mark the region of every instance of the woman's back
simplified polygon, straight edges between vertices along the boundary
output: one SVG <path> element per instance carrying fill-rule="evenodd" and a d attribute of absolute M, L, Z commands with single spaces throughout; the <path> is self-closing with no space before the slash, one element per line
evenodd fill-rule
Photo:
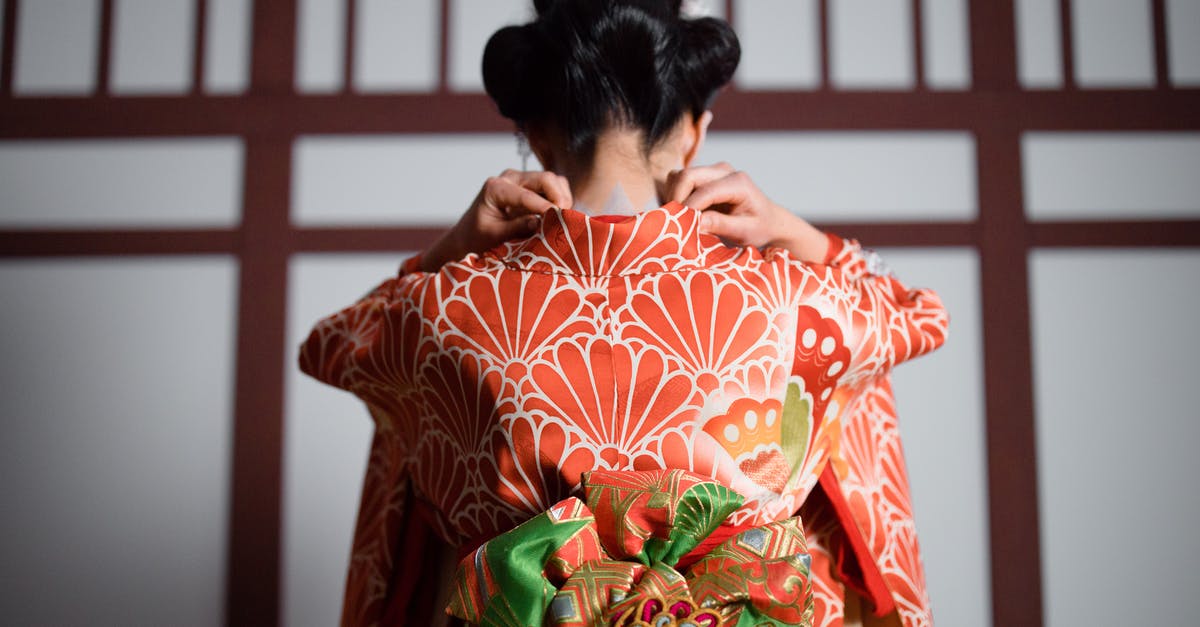
<path fill-rule="evenodd" d="M 527 139 L 545 172 L 508 172 L 488 180 L 458 225 L 360 302 L 318 324 L 300 354 L 304 371 L 363 398 L 377 423 L 355 539 L 343 621 L 356 624 L 400 619 L 434 600 L 412 597 L 426 581 L 404 562 L 430 546 L 422 526 L 427 520 L 448 547 L 475 553 L 455 588 L 469 592 L 458 616 L 475 621 L 505 605 L 491 592 L 530 604 L 530 618 L 549 608 L 548 590 L 570 582 L 550 565 L 551 536 L 538 534 L 524 574 L 499 578 L 534 586 L 503 591 L 488 569 L 508 569 L 510 529 L 526 520 L 543 531 L 563 498 L 579 492 L 589 470 L 639 486 L 647 472 L 687 478 L 738 496 L 700 543 L 665 564 L 645 554 L 639 559 L 679 582 L 686 562 L 744 538 L 763 543 L 774 520 L 807 537 L 808 552 L 787 554 L 777 584 L 815 603 L 817 620 L 834 620 L 857 589 L 881 616 L 897 613 L 909 626 L 927 622 L 928 616 L 887 373 L 894 364 L 936 348 L 944 339 L 947 318 L 936 296 L 874 273 L 858 244 L 824 234 L 765 196 L 747 176 L 726 164 L 691 168 L 713 117 L 708 106 L 737 66 L 740 50 L 735 33 L 724 21 L 682 17 L 678 0 L 536 0 L 537 20 L 502 29 L 486 45 L 483 67 L 487 92 Z M 609 565 L 629 574 L 619 602 L 602 588 L 586 588 L 591 622 L 637 597 L 632 587 L 651 584 L 620 563 Z M 668 493 L 657 488 L 630 520 L 673 521 Z M 750 601 L 734 594 L 723 613 L 736 618 Z M 635 523 L 634 536 L 675 533 Z M 543 581 L 543 567 L 558 572 L 560 582 Z"/>
<path fill-rule="evenodd" d="M 399 506 L 388 499 L 408 488 L 426 505 L 439 534 L 453 545 L 471 545 L 503 532 L 579 489 L 582 473 L 592 470 L 684 469 L 732 487 L 748 499 L 731 523 L 759 524 L 792 516 L 816 484 L 841 431 L 840 413 L 859 384 L 885 372 L 892 364 L 935 348 L 944 338 L 946 317 L 935 294 L 902 289 L 893 279 L 863 274 L 857 246 L 837 244 L 830 264 L 801 264 L 782 250 L 729 247 L 699 232 L 697 211 L 673 204 L 619 221 L 594 219 L 573 210 L 547 213 L 537 235 L 444 267 L 437 273 L 408 273 L 384 283 L 362 302 L 319 323 L 300 354 L 307 373 L 351 391 L 369 403 L 396 467 L 363 498 L 384 512 Z M 391 559 L 380 555 L 356 555 L 355 564 Z M 376 552 L 388 543 L 366 543 Z"/>

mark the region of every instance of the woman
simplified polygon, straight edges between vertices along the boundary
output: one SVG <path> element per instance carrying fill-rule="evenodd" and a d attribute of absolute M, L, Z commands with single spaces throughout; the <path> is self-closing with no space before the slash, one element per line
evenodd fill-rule
<path fill-rule="evenodd" d="M 779 571 L 782 590 L 805 592 L 791 602 L 795 619 L 763 615 L 776 623 L 928 625 L 929 617 L 887 373 L 893 365 L 932 350 L 944 341 L 947 316 L 933 292 L 909 289 L 882 273 L 855 242 L 827 235 L 770 201 L 746 175 L 726 165 L 692 167 L 712 117 L 708 106 L 738 65 L 740 51 L 733 29 L 720 20 L 680 18 L 678 0 L 537 0 L 535 22 L 499 30 L 487 44 L 483 65 L 487 93 L 526 136 L 545 172 L 506 172 L 487 181 L 466 214 L 447 234 L 358 303 L 318 324 L 301 350 L 303 371 L 365 400 L 377 425 L 361 504 L 343 618 L 345 624 L 430 624 L 448 601 L 460 619 L 521 623 L 517 616 L 543 616 L 561 625 L 611 619 L 634 600 L 631 586 L 651 580 L 648 568 L 674 582 L 688 576 L 693 595 L 705 585 L 692 577 L 728 548 L 778 532 L 789 548 L 753 567 Z M 676 508 L 702 492 L 714 519 L 682 544 Z M 620 569 L 624 588 L 571 588 L 589 562 Z M 730 593 L 723 619 L 778 606 L 777 590 L 758 600 Z M 547 546 L 548 524 L 562 521 L 567 509 L 588 536 Z M 667 501 L 620 501 L 646 482 Z M 596 559 L 562 558 L 568 545 L 598 551 Z M 455 582 L 448 576 L 454 561 L 466 557 Z M 717 604 L 694 597 L 690 612 Z M 673 515 L 655 519 L 664 502 Z"/>

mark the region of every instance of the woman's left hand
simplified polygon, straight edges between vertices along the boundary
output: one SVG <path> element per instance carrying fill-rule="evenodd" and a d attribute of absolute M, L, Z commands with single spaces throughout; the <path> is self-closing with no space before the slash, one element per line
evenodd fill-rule
<path fill-rule="evenodd" d="M 463 258 L 469 254 L 487 251 L 509 240 L 529 236 L 537 229 L 542 214 L 555 207 L 570 208 L 574 202 L 566 178 L 550 172 L 506 170 L 498 176 L 488 178 L 475 199 L 457 223 L 422 255 L 420 266 L 422 271 L 435 271 L 445 263 Z"/>
<path fill-rule="evenodd" d="M 820 262 L 824 260 L 828 246 L 828 240 L 825 234 L 787 209 L 775 203 L 763 193 L 746 173 L 735 169 L 726 162 L 710 166 L 693 167 L 671 172 L 668 177 L 665 197 L 702 212 L 700 227 L 702 231 L 718 236 L 732 244 L 757 248 L 772 247 L 784 248 L 803 261 Z"/>

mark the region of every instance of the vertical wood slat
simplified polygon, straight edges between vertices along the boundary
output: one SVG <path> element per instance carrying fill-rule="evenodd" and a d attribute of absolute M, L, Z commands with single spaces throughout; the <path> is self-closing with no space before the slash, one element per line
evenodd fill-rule
<path fill-rule="evenodd" d="M 925 47 L 923 38 L 924 30 L 922 11 L 922 0 L 910 0 L 911 21 L 914 79 L 914 89 L 918 91 L 926 89 L 925 68 Z"/>
<path fill-rule="evenodd" d="M 993 626 L 1008 626 L 1041 627 L 1043 621 L 1034 415 L 1028 273 L 1029 225 L 1024 215 L 1019 121 L 979 112 L 983 123 L 976 127 L 981 299 L 983 314 L 986 438 Z M 974 89 L 1013 93 L 1020 91 L 1016 68 L 1016 32 L 1013 0 L 998 0 L 971 4 L 970 29 Z"/>
<path fill-rule="evenodd" d="M 1032 359 L 1028 289 L 1028 231 L 1022 195 L 1020 129 L 1013 120 L 984 117 L 976 129 L 979 212 L 979 264 L 983 306 L 985 431 L 988 450 L 988 504 L 990 537 L 992 626 L 1042 627 L 1042 573 L 1038 532 L 1038 488 L 1034 436 Z M 971 65 L 976 89 L 1005 92 L 1020 91 L 1016 69 L 1016 29 L 1013 0 L 971 3 Z"/>
<path fill-rule="evenodd" d="M 17 11 L 18 0 L 3 0 L 3 42 L 0 48 L 0 95 L 9 96 L 14 92 L 13 79 L 13 72 L 15 60 L 15 47 Z"/>
<path fill-rule="evenodd" d="M 231 498 L 226 586 L 226 625 L 276 625 L 280 624 L 281 512 L 283 437 L 283 411 L 285 336 L 287 263 L 290 244 L 289 216 L 293 130 L 287 129 L 246 135 L 243 177 L 243 219 L 238 231 L 239 285 Z M 296 2 L 257 2 L 253 4 L 252 46 L 250 96 L 294 93 Z"/>
<path fill-rule="evenodd" d="M 1028 268 L 1029 227 L 1023 215 L 1020 134 L 1015 128 L 990 129 L 977 133 L 977 171 L 980 201 L 980 262 L 983 321 L 989 520 L 993 615 L 993 626 L 1016 625 L 1035 627 L 1042 626 L 1042 600 L 1035 418 L 1034 414 Z M 1024 565 L 1019 570 L 1011 567 L 1016 563 Z"/>
<path fill-rule="evenodd" d="M 1063 89 L 1070 90 L 1077 88 L 1074 53 L 1074 30 L 1071 0 L 1059 0 L 1060 34 L 1060 42 L 1062 65 Z"/>
<path fill-rule="evenodd" d="M 828 0 L 818 0 L 817 9 L 819 52 L 820 90 L 832 90 L 830 75 L 830 60 L 831 48 L 829 34 L 829 13 Z"/>
<path fill-rule="evenodd" d="M 1014 0 L 997 0 L 984 3 L 971 3 L 969 10 L 969 39 L 971 47 L 971 75 L 975 90 L 990 92 L 1000 91 L 1011 92 L 1019 90 L 1016 67 Z"/>
<path fill-rule="evenodd" d="M 114 0 L 101 0 L 100 9 L 99 32 L 99 38 L 97 54 L 97 82 L 96 93 L 100 95 L 108 95 L 110 91 L 110 68 L 113 49 L 114 11 Z"/>
<path fill-rule="evenodd" d="M 1165 0 L 1152 0 L 1151 4 L 1152 8 L 1153 30 L 1156 80 L 1155 84 L 1157 89 L 1164 90 L 1171 88 L 1166 20 Z"/>
<path fill-rule="evenodd" d="M 437 90 L 440 94 L 449 92 L 449 52 L 450 44 L 449 40 L 450 32 L 450 0 L 440 0 L 439 13 L 439 29 L 438 68 L 438 83 Z"/>
<path fill-rule="evenodd" d="M 232 498 L 227 586 L 226 624 L 233 625 L 280 625 L 281 515 L 283 424 L 283 357 L 286 353 L 282 320 L 286 319 L 287 223 L 291 168 L 291 139 L 279 137 L 248 137 L 245 148 L 244 217 L 238 244 L 240 264 L 238 303 L 237 351 Z"/>
<path fill-rule="evenodd" d="M 204 54 L 207 47 L 208 0 L 194 0 L 194 14 L 195 22 L 193 32 L 193 55 L 191 73 L 191 93 L 198 96 L 204 92 L 205 58 Z"/>
<path fill-rule="evenodd" d="M 356 61 L 355 57 L 356 41 L 356 28 L 358 4 L 358 0 L 345 0 L 345 11 L 343 61 L 343 78 L 342 91 L 346 93 L 353 93 L 356 89 L 354 76 Z"/>

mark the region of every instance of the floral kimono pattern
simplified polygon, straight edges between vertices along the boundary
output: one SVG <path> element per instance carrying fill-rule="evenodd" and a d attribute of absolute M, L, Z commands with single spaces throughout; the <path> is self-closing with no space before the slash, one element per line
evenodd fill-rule
<path fill-rule="evenodd" d="M 858 244 L 831 236 L 825 264 L 800 263 L 781 249 L 736 248 L 699 232 L 699 212 L 675 203 L 619 221 L 596 219 L 571 210 L 549 212 L 535 236 L 447 265 L 435 273 L 416 272 L 414 260 L 356 304 L 320 322 L 301 349 L 301 367 L 311 376 L 354 393 L 367 403 L 377 424 L 356 532 L 343 622 L 377 624 L 397 601 L 402 537 L 413 506 L 450 546 L 477 546 L 582 491 L 584 472 L 678 469 L 733 489 L 743 501 L 727 520 L 735 526 L 759 526 L 791 518 L 816 490 L 840 530 L 828 538 L 837 576 L 867 597 L 881 614 L 897 609 L 907 625 L 928 623 L 928 610 L 887 374 L 893 365 L 932 350 L 944 341 L 948 319 L 935 293 L 907 288 L 874 268 Z"/>

